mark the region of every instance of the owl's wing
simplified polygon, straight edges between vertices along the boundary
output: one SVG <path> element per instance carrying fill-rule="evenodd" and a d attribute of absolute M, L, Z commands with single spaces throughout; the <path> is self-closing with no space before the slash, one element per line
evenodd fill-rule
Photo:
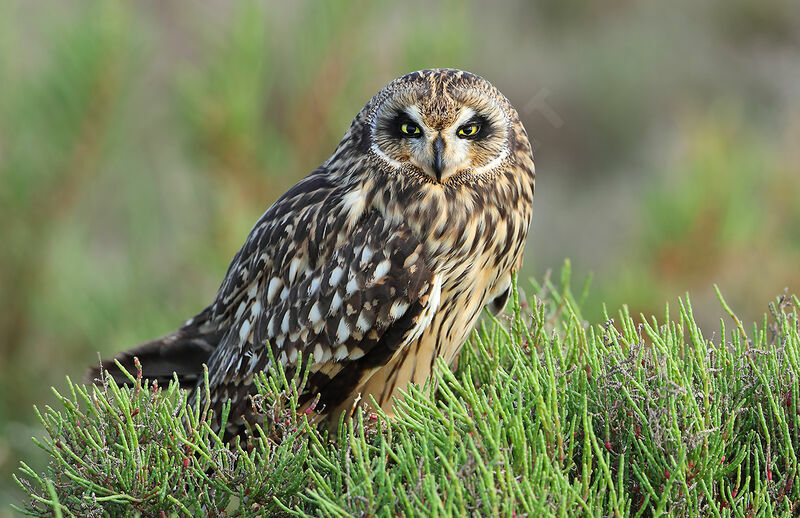
<path fill-rule="evenodd" d="M 438 306 L 441 287 L 440 280 L 425 262 L 421 244 L 405 223 L 391 221 L 374 210 L 361 214 L 347 237 L 338 232 L 343 215 L 331 217 L 327 212 L 340 205 L 333 190 L 326 202 L 311 210 L 299 210 L 294 217 L 278 218 L 284 222 L 278 226 L 263 226 L 259 236 L 258 225 L 247 242 L 255 240 L 262 244 L 256 254 L 268 256 L 255 261 L 267 266 L 255 273 L 237 274 L 242 267 L 232 265 L 228 276 L 252 279 L 248 282 L 230 282 L 237 289 L 221 289 L 220 297 L 238 303 L 226 303 L 231 315 L 228 331 L 209 360 L 210 386 L 213 406 L 218 408 L 225 399 L 232 402 L 231 417 L 246 414 L 250 404 L 247 396 L 253 392 L 253 376 L 268 367 L 270 346 L 274 357 L 291 373 L 302 357 L 311 362 L 308 390 L 310 395 L 320 393 L 322 402 L 329 408 L 334 408 L 428 326 Z M 240 260 L 241 264 L 252 264 L 254 260 Z M 325 230 L 318 230 L 327 221 Z"/>

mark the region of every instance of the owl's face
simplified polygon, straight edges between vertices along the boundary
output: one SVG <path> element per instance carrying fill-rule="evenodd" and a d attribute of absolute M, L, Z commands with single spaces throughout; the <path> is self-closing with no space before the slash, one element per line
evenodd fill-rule
<path fill-rule="evenodd" d="M 496 169 L 508 155 L 508 139 L 511 122 L 509 110 L 513 110 L 503 96 L 487 82 L 481 78 L 465 72 L 449 70 L 430 70 L 410 74 L 391 83 L 376 97 L 371 122 L 371 150 L 394 168 L 402 172 L 425 176 L 430 179 L 442 183 L 462 173 L 480 174 Z"/>

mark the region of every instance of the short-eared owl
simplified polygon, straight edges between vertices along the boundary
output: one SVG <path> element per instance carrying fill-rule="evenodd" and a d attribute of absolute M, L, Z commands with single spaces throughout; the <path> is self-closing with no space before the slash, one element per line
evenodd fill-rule
<path fill-rule="evenodd" d="M 422 383 L 430 376 L 436 357 L 451 363 L 485 307 L 501 310 L 509 296 L 512 271 L 519 268 L 532 215 L 535 173 L 530 142 L 515 110 L 501 93 L 483 78 L 460 70 L 440 69 L 410 73 L 389 83 L 359 112 L 332 156 L 268 208 L 233 259 L 214 301 L 179 330 L 116 356 L 123 365 L 131 369 L 135 355 L 142 362 L 144 376 L 165 383 L 176 373 L 183 386 L 194 387 L 202 377 L 202 364 L 208 364 L 212 407 L 218 410 L 224 400 L 231 400 L 232 426 L 248 418 L 254 375 L 268 368 L 270 353 L 291 372 L 301 359 L 311 362 L 307 397 L 320 395 L 319 409 L 336 416 L 351 408 L 359 394 L 390 412 L 393 397 L 410 382 Z M 110 372 L 121 381 L 125 381 L 112 366 Z M 96 367 L 89 378 L 99 375 Z"/>

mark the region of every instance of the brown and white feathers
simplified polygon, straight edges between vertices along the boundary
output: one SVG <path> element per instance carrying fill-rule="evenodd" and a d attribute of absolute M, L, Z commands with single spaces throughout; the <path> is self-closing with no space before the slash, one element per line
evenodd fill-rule
<path fill-rule="evenodd" d="M 429 377 L 436 357 L 452 361 L 485 307 L 502 308 L 509 293 L 512 270 L 519 268 L 531 219 L 535 173 L 529 140 L 515 110 L 493 86 L 478 76 L 458 70 L 440 69 L 411 73 L 388 84 L 358 114 L 331 158 L 279 198 L 260 218 L 232 262 L 213 303 L 177 331 L 117 356 L 128 367 L 138 355 L 146 377 L 169 380 L 174 370 L 190 389 L 198 382 L 204 363 L 208 365 L 212 406 L 217 410 L 225 400 L 231 400 L 233 424 L 248 418 L 254 375 L 268 367 L 270 353 L 291 373 L 302 357 L 311 362 L 307 399 L 319 394 L 324 411 L 337 417 L 361 396 L 372 395 L 380 406 L 390 412 L 392 398 L 410 382 L 422 383 Z"/>

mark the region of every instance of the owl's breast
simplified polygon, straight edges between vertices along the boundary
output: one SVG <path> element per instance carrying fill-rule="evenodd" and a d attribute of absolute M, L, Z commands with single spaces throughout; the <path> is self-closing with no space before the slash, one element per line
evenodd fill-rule
<path fill-rule="evenodd" d="M 418 182 L 401 175 L 392 181 L 388 178 L 372 177 L 367 181 L 363 190 L 368 193 L 369 206 L 377 210 L 390 220 L 404 222 L 423 245 L 426 263 L 454 286 L 471 283 L 483 278 L 501 277 L 509 270 L 519 265 L 532 216 L 532 184 L 527 186 L 528 177 L 510 170 L 447 184 L 432 182 Z"/>

